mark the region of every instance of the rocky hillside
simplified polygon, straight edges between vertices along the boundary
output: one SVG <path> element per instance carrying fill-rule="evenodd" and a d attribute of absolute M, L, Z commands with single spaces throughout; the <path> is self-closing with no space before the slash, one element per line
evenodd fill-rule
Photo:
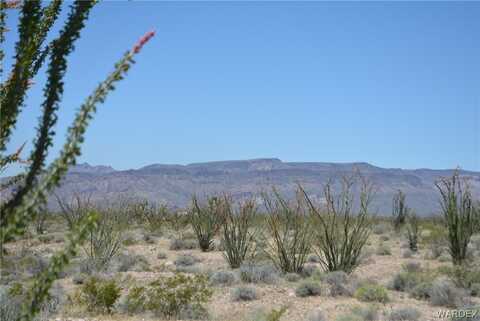
<path fill-rule="evenodd" d="M 152 201 L 165 203 L 177 207 L 185 207 L 194 193 L 200 197 L 214 193 L 226 192 L 238 199 L 255 196 L 263 190 L 269 190 L 273 186 L 289 197 L 293 197 L 297 182 L 303 185 L 312 197 L 321 203 L 322 197 L 322 185 L 329 179 L 336 179 L 357 169 L 375 184 L 376 193 L 373 208 L 380 214 L 390 215 L 392 196 L 399 188 L 406 193 L 409 205 L 420 215 L 427 215 L 439 211 L 438 193 L 434 185 L 435 180 L 442 176 L 451 175 L 452 170 L 435 170 L 425 169 L 409 170 L 380 168 L 366 163 L 355 163 L 283 162 L 278 159 L 256 159 L 252 160 L 208 162 L 185 165 L 171 165 L 155 164 L 134 170 L 117 171 L 108 166 L 91 166 L 87 164 L 81 164 L 72 169 L 64 180 L 62 186 L 57 192 L 61 197 L 69 197 L 75 193 L 87 194 L 95 201 L 114 200 L 119 197 L 126 198 L 146 198 Z M 461 171 L 461 174 L 469 177 L 475 198 L 480 199 L 480 172 Z M 52 198 L 49 205 L 56 206 Z"/>

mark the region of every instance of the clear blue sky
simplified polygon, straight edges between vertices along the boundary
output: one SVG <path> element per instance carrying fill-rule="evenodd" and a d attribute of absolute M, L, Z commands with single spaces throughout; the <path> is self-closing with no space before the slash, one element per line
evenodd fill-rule
<path fill-rule="evenodd" d="M 456 166 L 480 171 L 480 3 L 418 3 L 414 2 L 394 3 L 274 3 L 270 2 L 218 3 L 105 2 L 93 9 L 88 25 L 69 60 L 67 83 L 57 130 L 56 147 L 51 150 L 49 160 L 53 159 L 64 140 L 66 130 L 82 101 L 112 68 L 113 63 L 146 31 L 155 29 L 157 34 L 141 53 L 127 78 L 100 108 L 88 132 L 80 162 L 111 165 L 117 169 L 137 168 L 152 163 L 187 163 L 217 160 L 277 157 L 285 161 L 368 162 L 381 167 L 422 168 L 451 168 Z M 30 94 L 10 150 L 27 140 L 30 147 L 39 112 L 44 78 L 42 74 Z M 15 33 L 9 32 L 6 46 L 7 56 L 12 57 Z M 13 29 L 19 18 L 9 12 L 8 26 Z"/>

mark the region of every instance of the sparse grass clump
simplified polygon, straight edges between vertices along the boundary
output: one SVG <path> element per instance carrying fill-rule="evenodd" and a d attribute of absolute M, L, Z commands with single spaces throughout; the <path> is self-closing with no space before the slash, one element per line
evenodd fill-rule
<path fill-rule="evenodd" d="M 376 251 L 376 254 L 381 256 L 385 256 L 393 254 L 391 252 L 391 248 L 386 244 L 385 243 L 381 243 L 378 247 Z"/>
<path fill-rule="evenodd" d="M 327 319 L 324 314 L 320 309 L 316 309 L 311 311 L 310 311 L 308 315 L 306 320 L 309 321 L 327 321 Z"/>
<path fill-rule="evenodd" d="M 197 248 L 198 246 L 198 242 L 192 239 L 175 239 L 177 238 L 170 240 L 170 244 L 169 249 L 173 251 L 188 250 L 192 250 Z"/>
<path fill-rule="evenodd" d="M 211 285 L 231 285 L 236 282 L 235 281 L 235 274 L 229 271 L 217 271 L 212 274 L 209 279 Z"/>
<path fill-rule="evenodd" d="M 117 263 L 116 270 L 119 272 L 136 271 L 140 272 L 149 270 L 149 263 L 145 257 L 141 255 L 135 255 L 128 253 L 122 253 L 116 257 L 115 262 Z"/>
<path fill-rule="evenodd" d="M 299 274 L 295 273 L 288 273 L 284 275 L 285 280 L 289 282 L 296 282 L 300 281 L 301 277 Z"/>
<path fill-rule="evenodd" d="M 260 283 L 273 284 L 277 282 L 278 278 L 278 273 L 275 267 L 271 265 L 258 265 L 251 262 L 241 264 L 240 269 L 240 278 L 243 282 L 250 283 Z"/>
<path fill-rule="evenodd" d="M 231 293 L 232 300 L 235 301 L 252 301 L 257 299 L 258 295 L 256 289 L 252 287 L 240 286 L 241 287 L 234 288 Z"/>
<path fill-rule="evenodd" d="M 314 296 L 318 296 L 322 294 L 322 290 L 321 285 L 314 281 L 304 281 L 296 288 L 295 292 L 296 296 L 301 297 Z"/>
<path fill-rule="evenodd" d="M 455 308 L 463 305 L 466 295 L 465 291 L 455 286 L 454 282 L 444 279 L 436 279 L 433 283 L 430 289 L 429 297 L 431 305 L 438 306 L 443 306 Z"/>
<path fill-rule="evenodd" d="M 405 308 L 398 308 L 391 311 L 388 317 L 388 321 L 417 321 L 420 317 L 420 312 L 415 308 L 407 307 L 403 307 Z"/>
<path fill-rule="evenodd" d="M 192 255 L 179 255 L 174 262 L 177 267 L 182 266 L 191 266 L 197 263 L 197 259 Z"/>
<path fill-rule="evenodd" d="M 389 300 L 388 292 L 383 286 L 376 284 L 364 284 L 355 291 L 355 298 L 361 301 L 368 302 L 374 302 L 387 303 Z"/>
<path fill-rule="evenodd" d="M 335 271 L 326 274 L 324 280 L 329 286 L 330 290 L 330 296 L 349 296 L 353 295 L 353 291 L 349 284 L 349 280 L 348 276 L 345 272 L 341 271 Z"/>

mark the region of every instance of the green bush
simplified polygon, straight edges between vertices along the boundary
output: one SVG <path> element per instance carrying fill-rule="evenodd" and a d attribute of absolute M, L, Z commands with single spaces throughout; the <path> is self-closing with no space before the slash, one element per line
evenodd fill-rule
<path fill-rule="evenodd" d="M 208 281 L 206 277 L 201 275 L 189 276 L 181 273 L 177 273 L 173 276 L 169 277 L 162 277 L 143 287 L 135 287 L 129 290 L 125 302 L 125 309 L 130 313 L 142 311 L 151 311 L 158 315 L 169 318 L 179 316 L 180 313 L 186 309 L 191 309 L 204 310 L 203 306 L 210 298 L 213 293 L 208 287 Z"/>
<path fill-rule="evenodd" d="M 388 303 L 389 299 L 387 291 L 383 286 L 374 284 L 365 284 L 357 289 L 355 292 L 355 298 L 361 301 L 368 302 L 373 302 Z"/>
<path fill-rule="evenodd" d="M 258 298 L 258 294 L 255 288 L 251 287 L 244 286 L 240 286 L 232 290 L 231 294 L 233 302 L 234 301 L 250 301 L 255 300 Z"/>
<path fill-rule="evenodd" d="M 298 297 L 317 296 L 321 295 L 322 291 L 322 289 L 320 285 L 316 282 L 310 281 L 304 281 L 296 288 L 295 293 Z"/>
<path fill-rule="evenodd" d="M 85 281 L 80 290 L 80 299 L 82 303 L 86 305 L 88 311 L 104 313 L 111 313 L 113 307 L 117 300 L 120 296 L 121 289 L 116 283 L 114 279 L 106 280 L 95 277 L 91 277 Z"/>

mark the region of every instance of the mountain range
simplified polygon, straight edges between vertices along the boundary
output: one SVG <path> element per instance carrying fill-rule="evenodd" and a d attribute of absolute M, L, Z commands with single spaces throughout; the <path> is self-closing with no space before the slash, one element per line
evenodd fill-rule
<path fill-rule="evenodd" d="M 178 165 L 153 164 L 138 169 L 126 170 L 116 170 L 109 166 L 92 166 L 86 163 L 73 167 L 62 181 L 62 185 L 55 193 L 63 198 L 70 198 L 75 194 L 88 195 L 92 201 L 101 202 L 124 198 L 148 199 L 153 202 L 166 204 L 172 207 L 182 208 L 188 206 L 193 194 L 202 197 L 208 195 L 226 192 L 235 199 L 242 199 L 253 197 L 260 199 L 259 194 L 263 191 L 271 190 L 273 186 L 287 198 L 293 198 L 297 184 L 301 184 L 314 200 L 321 202 L 323 198 L 323 186 L 330 178 L 336 182 L 344 175 L 351 175 L 358 171 L 374 185 L 375 193 L 371 209 L 380 215 L 391 215 L 392 198 L 399 189 L 406 194 L 408 206 L 421 216 L 430 215 L 439 212 L 439 193 L 434 184 L 439 178 L 452 175 L 453 169 L 442 170 L 420 169 L 411 170 L 377 167 L 367 163 L 286 162 L 273 158 L 259 159 L 209 162 Z M 474 198 L 480 199 L 480 172 L 461 170 L 460 175 L 468 178 Z M 50 197 L 49 205 L 55 207 L 54 197 Z M 335 190 L 339 192 L 339 184 L 334 184 Z"/>

